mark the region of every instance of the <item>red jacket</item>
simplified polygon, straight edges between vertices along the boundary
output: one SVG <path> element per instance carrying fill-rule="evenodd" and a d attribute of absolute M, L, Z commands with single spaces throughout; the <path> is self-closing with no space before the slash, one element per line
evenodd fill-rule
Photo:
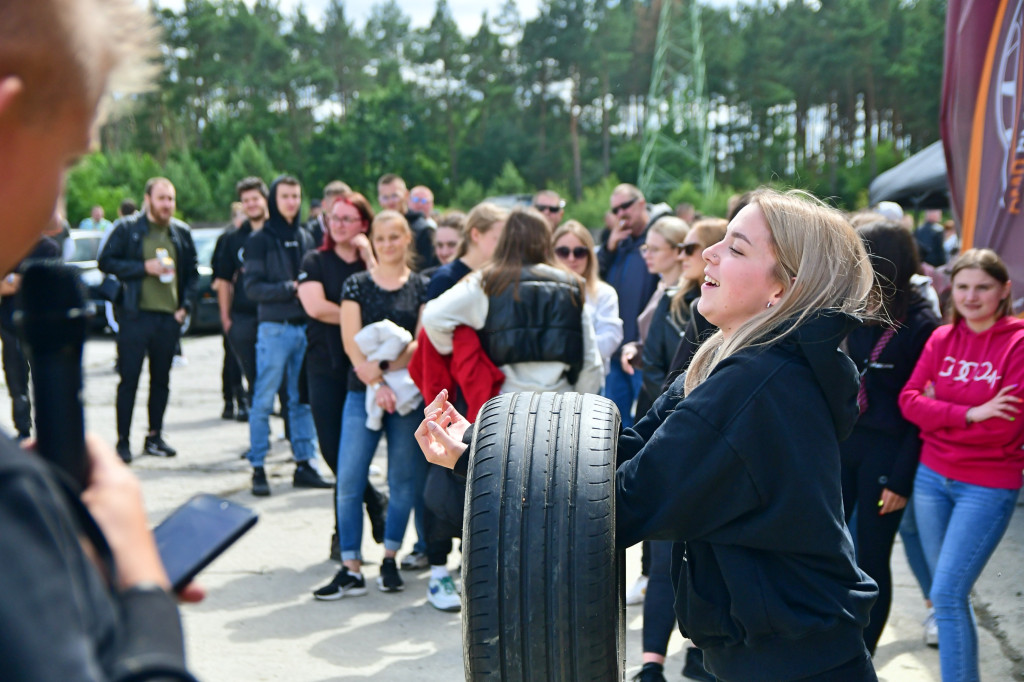
<path fill-rule="evenodd" d="M 475 422 L 478 411 L 486 401 L 498 394 L 505 378 L 503 372 L 495 366 L 484 352 L 475 329 L 465 326 L 457 326 L 453 336 L 453 351 L 451 355 L 442 355 L 434 348 L 425 332 L 421 330 L 418 336 L 418 344 L 407 368 L 412 378 L 428 403 L 443 389 L 447 389 L 450 401 L 454 403 L 459 394 L 466 403 L 466 418 L 471 422 Z"/>
<path fill-rule="evenodd" d="M 979 334 L 970 330 L 964 322 L 938 327 L 928 340 L 911 376 L 900 395 L 899 404 L 905 418 L 919 427 L 922 441 L 921 462 L 942 476 L 970 484 L 995 488 L 1014 489 L 1021 487 L 1024 465 L 1024 413 L 1017 415 L 1015 421 L 993 418 L 978 423 L 966 424 L 967 409 L 986 403 L 1004 387 L 1017 385 L 1010 393 L 1019 397 L 1024 396 L 1024 320 L 1004 316 L 989 329 Z M 935 398 L 925 397 L 927 384 L 933 385 Z"/>

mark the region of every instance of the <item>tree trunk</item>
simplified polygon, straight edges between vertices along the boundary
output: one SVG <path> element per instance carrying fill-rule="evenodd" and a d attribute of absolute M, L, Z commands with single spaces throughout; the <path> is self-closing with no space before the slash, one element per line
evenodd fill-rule
<path fill-rule="evenodd" d="M 579 85 L 580 78 L 578 70 L 574 69 L 571 76 L 572 86 L 570 104 L 570 136 L 573 166 L 574 198 L 578 203 L 582 198 L 582 177 L 578 123 L 580 107 L 578 103 Z"/>
<path fill-rule="evenodd" d="M 602 177 L 607 177 L 610 173 L 610 116 L 608 102 L 608 98 L 610 93 L 609 74 L 606 68 L 602 75 L 601 119 L 602 133 Z"/>

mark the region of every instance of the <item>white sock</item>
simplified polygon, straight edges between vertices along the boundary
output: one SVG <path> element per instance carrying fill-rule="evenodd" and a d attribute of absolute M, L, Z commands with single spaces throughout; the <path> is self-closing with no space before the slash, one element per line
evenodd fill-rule
<path fill-rule="evenodd" d="M 440 580 L 446 577 L 450 577 L 450 573 L 445 565 L 433 566 L 433 564 L 430 568 L 431 578 Z"/>

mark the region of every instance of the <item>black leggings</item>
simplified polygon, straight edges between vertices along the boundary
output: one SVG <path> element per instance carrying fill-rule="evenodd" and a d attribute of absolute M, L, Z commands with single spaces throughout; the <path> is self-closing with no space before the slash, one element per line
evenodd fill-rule
<path fill-rule="evenodd" d="M 649 541 L 650 568 L 649 579 L 643 605 L 643 629 L 642 633 L 643 651 L 665 656 L 668 643 L 676 623 L 674 608 L 674 593 L 671 578 L 671 555 L 673 543 L 669 541 Z"/>
<path fill-rule="evenodd" d="M 179 341 L 181 328 L 171 313 L 141 311 L 135 316 L 122 315 L 117 341 L 118 361 L 120 373 L 116 404 L 118 437 L 120 441 L 128 441 L 138 385 L 144 360 L 148 357 L 150 381 L 148 405 L 149 433 L 159 434 L 162 429 L 164 415 L 168 400 L 170 371 L 175 349 Z"/>
<path fill-rule="evenodd" d="M 863 631 L 866 648 L 873 655 L 890 610 L 892 597 L 892 581 L 890 561 L 894 540 L 903 516 L 903 510 L 880 516 L 878 504 L 895 456 L 892 438 L 878 432 L 857 428 L 848 440 L 842 444 L 842 486 L 845 515 L 848 524 L 856 508 L 856 540 L 857 565 L 878 584 L 879 595 L 870 612 L 870 622 Z"/>

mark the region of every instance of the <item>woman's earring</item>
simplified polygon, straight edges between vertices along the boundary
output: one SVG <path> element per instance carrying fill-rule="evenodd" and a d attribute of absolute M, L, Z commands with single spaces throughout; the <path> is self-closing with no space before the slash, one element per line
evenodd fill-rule
<path fill-rule="evenodd" d="M 766 306 L 766 309 L 770 309 L 772 307 L 773 303 L 769 301 Z"/>

